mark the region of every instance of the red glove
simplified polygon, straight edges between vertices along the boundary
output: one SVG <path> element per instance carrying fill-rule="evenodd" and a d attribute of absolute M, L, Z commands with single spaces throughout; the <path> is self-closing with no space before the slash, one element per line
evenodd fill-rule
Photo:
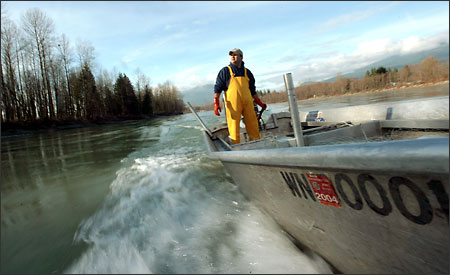
<path fill-rule="evenodd" d="M 219 102 L 219 98 L 216 98 L 215 96 L 214 101 L 215 106 L 214 108 L 214 112 L 217 116 L 221 116 L 220 115 L 219 111 L 221 111 L 220 103 Z"/>
<path fill-rule="evenodd" d="M 260 106 L 260 108 L 261 106 L 263 111 L 266 110 L 267 106 L 264 102 L 263 104 L 259 97 L 255 97 L 257 98 L 254 98 L 254 102 Z"/>

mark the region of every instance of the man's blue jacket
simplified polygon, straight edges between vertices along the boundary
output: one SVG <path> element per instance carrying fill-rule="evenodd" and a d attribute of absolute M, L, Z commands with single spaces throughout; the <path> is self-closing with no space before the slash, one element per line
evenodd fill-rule
<path fill-rule="evenodd" d="M 226 66 L 219 71 L 214 89 L 214 92 L 219 94 L 223 91 L 227 91 L 231 77 L 228 67 Z M 247 75 L 249 78 L 249 87 L 252 96 L 256 94 L 255 80 L 253 75 L 249 69 L 247 67 Z M 230 66 L 235 76 L 245 76 L 244 63 L 243 61 L 242 64 L 240 68 L 234 65 L 230 62 L 229 66 Z"/>

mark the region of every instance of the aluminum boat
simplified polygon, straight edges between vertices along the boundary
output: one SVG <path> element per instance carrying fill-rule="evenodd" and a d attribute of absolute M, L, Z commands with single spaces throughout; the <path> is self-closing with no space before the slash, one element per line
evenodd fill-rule
<path fill-rule="evenodd" d="M 350 273 L 366 273 L 449 274 L 449 136 L 448 99 L 427 100 L 405 103 L 376 104 L 318 111 L 298 112 L 291 75 L 286 73 L 284 77 L 289 99 L 290 112 L 273 113 L 261 126 L 261 140 L 248 141 L 245 129 L 241 128 L 241 144 L 230 145 L 226 123 L 208 128 L 188 104 L 203 128 L 205 144 L 210 158 L 221 161 L 243 194 L 274 219 L 301 249 L 310 249 L 325 259 L 337 272 Z"/>

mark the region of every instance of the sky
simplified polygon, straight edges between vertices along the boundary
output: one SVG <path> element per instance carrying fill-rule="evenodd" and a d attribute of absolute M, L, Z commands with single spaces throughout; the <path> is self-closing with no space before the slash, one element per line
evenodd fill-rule
<path fill-rule="evenodd" d="M 153 87 L 168 80 L 183 92 L 198 86 L 214 84 L 219 70 L 230 63 L 229 50 L 239 47 L 243 52 L 245 65 L 255 76 L 257 90 L 283 90 L 284 86 L 283 74 L 291 72 L 295 84 L 310 81 L 319 81 L 335 76 L 339 73 L 344 74 L 390 56 L 406 54 L 434 48 L 449 42 L 449 1 L 402 1 L 398 2 L 384 1 L 316 1 L 312 2 L 304 1 L 2 1 L 2 12 L 20 26 L 22 15 L 31 8 L 38 8 L 52 20 L 55 28 L 55 35 L 66 34 L 73 48 L 81 41 L 93 46 L 96 66 L 94 71 L 106 70 L 124 73 L 135 83 L 137 69 L 149 78 Z"/>

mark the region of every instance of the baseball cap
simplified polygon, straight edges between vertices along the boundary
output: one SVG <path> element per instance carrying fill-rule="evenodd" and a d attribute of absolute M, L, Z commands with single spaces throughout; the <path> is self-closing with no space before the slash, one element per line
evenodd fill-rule
<path fill-rule="evenodd" d="M 229 55 L 230 55 L 234 54 L 243 56 L 243 52 L 238 48 L 235 48 L 229 51 Z"/>

